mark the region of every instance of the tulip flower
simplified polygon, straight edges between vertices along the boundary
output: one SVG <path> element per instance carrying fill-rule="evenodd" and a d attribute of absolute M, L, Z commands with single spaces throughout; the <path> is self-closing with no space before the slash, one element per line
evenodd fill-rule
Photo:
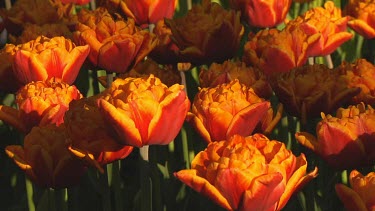
<path fill-rule="evenodd" d="M 346 14 L 350 16 L 350 21 L 349 19 L 348 26 L 351 28 L 356 32 L 367 39 L 371 39 L 375 37 L 375 1 L 371 0 L 349 0 L 347 6 L 346 4 L 345 10 Z"/>
<path fill-rule="evenodd" d="M 143 30 L 141 30 L 136 27 L 133 19 L 129 19 L 125 21 L 119 17 L 115 21 L 105 8 L 98 8 L 97 10 L 91 11 L 83 9 L 78 15 L 78 20 L 80 21 L 76 26 L 76 31 L 73 35 L 76 43 L 82 45 L 86 44 L 90 46 L 90 53 L 88 57 L 91 62 L 95 67 L 99 67 L 111 72 L 122 73 L 126 72 L 139 62 L 156 46 L 157 42 L 155 35 Z"/>
<path fill-rule="evenodd" d="M 207 143 L 223 140 L 235 134 L 246 136 L 251 134 L 257 125 L 265 116 L 270 106 L 270 102 L 258 97 L 255 93 L 254 90 L 240 83 L 236 79 L 227 84 L 223 84 L 213 88 L 201 88 L 194 99 L 191 111 L 188 114 L 188 120 L 196 130 L 204 139 Z"/>
<path fill-rule="evenodd" d="M 238 79 L 240 83 L 245 85 L 253 89 L 256 94 L 260 97 L 265 98 L 270 98 L 272 94 L 272 89 L 265 76 L 262 72 L 255 68 L 251 67 L 246 67 L 245 63 L 240 61 L 236 62 L 232 62 L 228 60 L 221 64 L 217 63 L 212 63 L 209 68 L 201 67 L 200 71 L 199 76 L 200 87 L 211 87 L 211 88 L 224 83 L 228 83 L 234 79 Z"/>
<path fill-rule="evenodd" d="M 16 0 L 9 11 L 4 8 L 0 8 L 0 15 L 3 19 L 4 25 L 8 32 L 14 36 L 18 36 L 23 30 L 24 24 L 29 23 L 33 24 L 42 25 L 48 23 L 52 23 L 63 22 L 64 14 L 71 12 L 71 8 L 67 7 L 65 8 L 59 7 L 59 5 L 50 0 Z"/>
<path fill-rule="evenodd" d="M 63 118 L 65 113 L 68 109 L 71 101 L 80 99 L 82 96 L 78 89 L 74 86 L 71 86 L 65 83 L 56 81 L 53 77 L 51 80 L 45 82 L 41 81 L 33 82 L 28 84 L 19 90 L 16 96 L 16 102 L 18 106 L 18 110 L 12 107 L 1 105 L 0 108 L 0 119 L 13 126 L 20 131 L 26 134 L 35 126 L 42 126 L 50 124 L 54 124 L 59 125 L 63 123 Z"/>
<path fill-rule="evenodd" d="M 310 36 L 315 34 L 319 34 L 320 36 L 319 40 L 313 44 L 313 45 L 307 52 L 308 56 L 324 56 L 328 55 L 332 53 L 340 46 L 344 43 L 352 38 L 354 34 L 347 32 L 347 23 L 349 19 L 348 16 L 342 17 L 340 8 L 336 8 L 333 1 L 328 1 L 324 3 L 324 7 L 316 7 L 309 10 L 302 15 L 291 21 L 287 23 L 287 27 L 300 27 L 306 34 Z"/>
<path fill-rule="evenodd" d="M 366 109 L 363 103 L 356 106 L 349 106 L 347 109 L 339 108 L 336 113 L 336 117 L 322 113 L 322 119 L 316 127 L 316 137 L 306 132 L 300 132 L 295 134 L 297 140 L 301 144 L 310 149 L 320 156 L 331 166 L 337 169 L 348 169 L 374 165 L 375 161 L 375 152 L 374 148 L 375 144 L 375 110 L 370 106 Z"/>
<path fill-rule="evenodd" d="M 335 188 L 337 194 L 347 210 L 366 211 L 371 211 L 375 210 L 375 195 L 373 190 L 375 189 L 375 172 L 370 172 L 365 176 L 356 170 L 350 172 L 349 180 L 351 188 L 348 187 L 342 184 L 336 184 Z"/>
<path fill-rule="evenodd" d="M 265 1 L 263 0 L 230 0 L 230 4 L 232 8 L 236 9 L 241 11 L 242 19 L 246 21 L 250 25 L 252 26 L 265 28 L 268 27 L 274 27 L 282 22 L 286 17 L 289 11 L 292 1 L 292 0 Z"/>
<path fill-rule="evenodd" d="M 210 143 L 205 150 L 198 153 L 192 161 L 191 169 L 181 170 L 174 174 L 179 180 L 195 190 L 208 197 L 216 203 L 228 210 L 237 210 L 241 211 L 250 210 L 281 210 L 287 203 L 292 194 L 302 188 L 304 185 L 317 176 L 317 167 L 310 173 L 306 174 L 307 164 L 306 157 L 302 154 L 297 157 L 289 150 L 287 150 L 284 144 L 276 140 L 270 140 L 265 136 L 261 134 L 255 134 L 252 136 L 245 137 L 236 135 L 224 140 Z"/>
<path fill-rule="evenodd" d="M 86 58 L 90 50 L 88 45 L 82 46 L 77 46 L 69 40 L 63 37 L 48 38 L 40 35 L 38 38 L 29 42 L 16 46 L 16 51 L 14 55 L 13 67 L 15 76 L 21 83 L 26 84 L 35 81 L 44 81 L 53 78 L 59 79 L 63 82 L 70 84 L 74 82 L 82 65 Z"/>
<path fill-rule="evenodd" d="M 346 103 L 360 92 L 360 88 L 356 87 L 350 88 L 347 83 L 343 75 L 337 71 L 333 70 L 322 64 L 316 64 L 312 65 L 307 65 L 293 69 L 288 73 L 284 73 L 270 79 L 271 85 L 275 93 L 279 100 L 285 107 L 286 112 L 290 115 L 299 117 L 304 124 L 309 118 L 318 118 L 321 112 L 328 113 L 332 112 L 343 104 Z"/>
<path fill-rule="evenodd" d="M 24 171 L 28 178 L 40 187 L 49 188 L 64 188 L 73 186 L 79 184 L 81 178 L 87 170 L 80 161 L 74 158 L 68 150 L 65 144 L 66 135 L 64 126 L 63 124 L 59 126 L 53 125 L 47 125 L 43 127 L 34 127 L 29 134 L 25 136 L 24 142 L 24 146 L 14 145 L 7 146 L 5 150 L 8 156 L 13 159 L 16 164 Z"/>
<path fill-rule="evenodd" d="M 352 88 L 357 87 L 361 89 L 360 93 L 352 98 L 350 102 L 356 104 L 363 102 L 370 105 L 375 104 L 375 66 L 369 62 L 364 59 L 358 59 L 352 63 L 344 62 L 338 67 L 336 69 L 344 74 L 348 82 L 348 87 Z"/>
<path fill-rule="evenodd" d="M 184 90 L 182 85 L 176 84 L 170 87 L 165 85 L 157 78 L 153 74 L 146 78 L 136 78 L 116 79 L 112 84 L 105 92 L 104 96 L 98 99 L 99 109 L 108 123 L 113 129 L 118 137 L 119 142 L 124 145 L 128 145 L 137 147 L 141 147 L 145 145 L 164 145 L 170 143 L 177 135 L 180 130 L 190 107 L 190 102 Z"/>
<path fill-rule="evenodd" d="M 288 72 L 295 67 L 299 67 L 305 64 L 308 56 L 307 53 L 314 43 L 318 41 L 320 34 L 315 34 L 310 36 L 305 33 L 298 27 L 288 27 L 281 31 L 274 29 L 268 29 L 260 30 L 257 34 L 250 33 L 247 41 L 244 47 L 244 52 L 243 61 L 249 66 L 255 66 L 265 73 L 266 76 L 270 76 L 276 73 L 283 73 Z"/>
<path fill-rule="evenodd" d="M 96 101 L 100 96 L 96 95 L 88 98 L 83 98 L 79 100 L 71 102 L 69 108 L 64 117 L 64 122 L 66 126 L 67 138 L 69 144 L 68 148 L 76 157 L 85 160 L 87 164 L 96 168 L 103 173 L 104 171 L 102 166 L 111 162 L 125 158 L 131 153 L 133 147 L 119 144 L 111 134 L 111 132 L 99 111 Z"/>
<path fill-rule="evenodd" d="M 238 49 L 239 49 L 240 41 L 244 32 L 244 28 L 240 22 L 240 13 L 233 10 L 227 11 L 218 4 L 209 0 L 203 0 L 202 5 L 194 5 L 192 9 L 185 16 L 178 18 L 165 20 L 166 25 L 171 29 L 172 34 L 171 38 L 180 49 L 178 53 L 180 62 L 190 62 L 194 64 L 202 64 L 214 62 L 222 62 L 233 57 Z"/>
<path fill-rule="evenodd" d="M 123 12 L 129 17 L 135 20 L 138 25 L 156 24 L 156 22 L 165 18 L 172 18 L 178 2 L 177 0 L 136 0 L 138 1 L 130 0 L 120 0 L 120 7 Z M 110 0 L 113 2 L 117 2 L 119 0 Z"/>

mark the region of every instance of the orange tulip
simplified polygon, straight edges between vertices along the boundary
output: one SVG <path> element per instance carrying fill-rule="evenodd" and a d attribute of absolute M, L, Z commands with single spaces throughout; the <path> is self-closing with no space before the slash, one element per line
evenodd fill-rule
<path fill-rule="evenodd" d="M 288 72 L 295 67 L 299 67 L 305 64 L 307 60 L 307 53 L 314 43 L 318 41 L 320 35 L 317 34 L 309 36 L 297 27 L 289 27 L 281 31 L 274 29 L 264 29 L 255 34 L 250 33 L 247 41 L 244 47 L 244 52 L 243 61 L 248 65 L 257 67 L 268 76 L 278 73 Z"/>
<path fill-rule="evenodd" d="M 319 122 L 316 128 L 317 138 L 306 132 L 300 132 L 295 134 L 297 141 L 303 145 L 312 150 L 320 156 L 331 166 L 337 169 L 345 169 L 356 168 L 364 166 L 370 166 L 374 165 L 375 161 L 375 111 L 369 104 L 367 111 L 364 104 L 359 104 L 356 106 L 349 106 L 347 109 L 339 108 L 336 113 L 336 117 L 329 115 L 326 116 L 322 113 L 323 120 Z"/>
<path fill-rule="evenodd" d="M 255 135 L 246 137 L 235 135 L 228 139 L 210 143 L 205 150 L 198 153 L 192 162 L 191 169 L 182 170 L 174 174 L 178 179 L 195 190 L 206 196 L 227 210 L 237 210 L 241 211 L 250 210 L 281 210 L 287 203 L 292 194 L 302 188 L 304 185 L 317 176 L 317 168 L 306 175 L 307 164 L 306 157 L 302 154 L 297 157 L 289 150 L 288 151 L 283 143 L 275 140 L 269 140 L 266 136 L 259 134 L 253 134 Z"/>
<path fill-rule="evenodd" d="M 241 11 L 242 19 L 244 19 L 249 25 L 257 27 L 262 27 L 264 28 L 269 27 L 273 27 L 281 23 L 286 17 L 289 11 L 292 1 L 293 0 L 279 0 L 275 1 L 253 0 L 230 0 L 231 7 Z"/>
<path fill-rule="evenodd" d="M 190 102 L 184 90 L 182 85 L 176 84 L 170 87 L 165 86 L 158 78 L 151 75 L 147 78 L 136 78 L 116 79 L 106 91 L 103 97 L 99 98 L 98 102 L 100 110 L 106 120 L 116 133 L 120 142 L 125 145 L 140 147 L 147 145 L 164 145 L 170 143 L 177 135 L 180 130 L 190 107 Z"/>
<path fill-rule="evenodd" d="M 35 126 L 43 126 L 49 124 L 55 124 L 60 125 L 63 121 L 63 116 L 68 109 L 70 101 L 80 99 L 82 96 L 78 89 L 74 86 L 70 86 L 66 83 L 55 81 L 53 77 L 51 80 L 43 82 L 43 81 L 32 82 L 20 89 L 16 96 L 16 100 L 19 110 L 8 106 L 0 106 L 0 119 L 10 124 L 22 132 L 27 133 Z"/>
<path fill-rule="evenodd" d="M 217 63 L 212 63 L 209 68 L 201 67 L 200 71 L 199 76 L 200 87 L 214 87 L 224 83 L 228 83 L 234 79 L 238 79 L 240 83 L 245 85 L 254 89 L 255 93 L 259 96 L 263 98 L 270 98 L 272 94 L 272 89 L 266 78 L 262 72 L 255 68 L 251 67 L 246 67 L 245 63 L 241 62 L 232 62 L 228 60 L 221 64 Z"/>
<path fill-rule="evenodd" d="M 12 6 L 10 10 L 6 10 L 5 8 L 0 8 L 0 15 L 3 19 L 5 27 L 10 34 L 17 36 L 22 32 L 25 23 L 29 23 L 33 24 L 42 25 L 47 23 L 51 23 L 64 22 L 64 14 L 71 13 L 71 7 L 67 7 L 63 8 L 58 5 L 51 0 L 17 0 Z"/>
<path fill-rule="evenodd" d="M 318 41 L 314 43 L 307 53 L 309 57 L 310 56 L 324 56 L 332 53 L 341 45 L 352 38 L 354 34 L 347 32 L 347 23 L 349 19 L 348 16 L 342 17 L 340 8 L 336 8 L 333 1 L 328 1 L 324 3 L 324 7 L 316 7 L 307 11 L 307 12 L 293 20 L 287 23 L 287 27 L 300 27 L 306 34 L 310 36 L 318 33 L 320 37 Z"/>
<path fill-rule="evenodd" d="M 203 0 L 202 5 L 194 5 L 192 9 L 183 17 L 179 18 L 165 20 L 167 26 L 170 27 L 172 34 L 171 39 L 175 42 L 179 49 L 179 58 L 180 62 L 190 62 L 196 64 L 201 64 L 215 62 L 222 62 L 233 57 L 239 48 L 241 38 L 244 32 L 244 28 L 240 22 L 240 13 L 233 10 L 226 10 L 217 3 L 207 0 Z"/>
<path fill-rule="evenodd" d="M 138 1 L 130 0 L 120 0 L 120 7 L 125 14 L 129 17 L 134 19 L 138 25 L 155 24 L 156 22 L 165 18 L 172 18 L 178 2 L 177 0 L 136 0 Z M 119 0 L 110 0 L 115 2 Z"/>
<path fill-rule="evenodd" d="M 375 186 L 375 172 L 371 172 L 364 176 L 356 170 L 352 170 L 350 174 L 350 179 L 349 181 L 352 188 L 350 188 L 342 184 L 336 184 L 335 188 L 337 194 L 347 210 L 364 211 L 375 211 L 375 196 L 374 192 Z"/>
<path fill-rule="evenodd" d="M 360 93 L 351 99 L 351 103 L 356 104 L 363 102 L 370 105 L 375 104 L 375 66 L 371 63 L 363 59 L 358 59 L 352 63 L 344 62 L 338 67 L 336 69 L 344 74 L 348 82 L 348 87 L 352 88 L 357 87 L 361 89 Z"/>
<path fill-rule="evenodd" d="M 13 63 L 14 73 L 17 78 L 21 83 L 26 84 L 35 81 L 44 81 L 53 78 L 61 79 L 64 83 L 72 84 L 75 80 L 81 67 L 87 56 L 90 50 L 88 45 L 82 46 L 77 46 L 69 40 L 63 37 L 48 38 L 40 35 L 38 38 L 27 43 L 16 46 L 16 50 Z"/>
<path fill-rule="evenodd" d="M 80 21 L 76 26 L 76 31 L 73 36 L 76 42 L 82 45 L 87 44 L 90 46 L 91 50 L 90 49 L 89 59 L 94 66 L 102 68 L 108 71 L 119 73 L 125 72 L 142 60 L 156 46 L 157 42 L 155 35 L 143 30 L 141 30 L 136 27 L 133 19 L 129 19 L 126 21 L 119 17 L 115 21 L 105 8 L 98 8 L 97 10 L 91 11 L 83 9 L 78 15 L 78 20 Z"/>
<path fill-rule="evenodd" d="M 254 90 L 242 84 L 236 79 L 227 84 L 223 84 L 213 88 L 201 88 L 195 97 L 192 107 L 191 112 L 188 113 L 188 120 L 196 130 L 208 143 L 210 142 L 223 140 L 235 134 L 246 136 L 251 134 L 256 126 L 265 116 L 270 106 L 270 102 L 258 97 L 255 93 Z"/>
<path fill-rule="evenodd" d="M 375 1 L 371 0 L 349 0 L 347 6 L 346 4 L 345 10 L 346 14 L 350 16 L 350 19 L 348 23 L 348 26 L 362 36 L 368 39 L 371 39 L 375 37 Z"/>
<path fill-rule="evenodd" d="M 288 73 L 281 74 L 269 80 L 273 89 L 280 102 L 285 106 L 285 110 L 291 115 L 301 118 L 302 123 L 306 123 L 307 119 L 320 117 L 320 112 L 330 113 L 348 101 L 353 97 L 357 95 L 360 91 L 359 87 L 350 88 L 342 74 L 322 64 L 316 64 L 312 65 L 307 65 L 293 69 Z"/>
<path fill-rule="evenodd" d="M 24 142 L 24 146 L 14 145 L 7 146 L 5 150 L 8 156 L 14 160 L 14 161 L 36 185 L 46 188 L 61 188 L 70 187 L 79 184 L 81 178 L 86 171 L 86 169 L 81 162 L 73 157 L 68 150 L 65 144 L 66 135 L 64 125 L 57 126 L 55 125 L 49 125 L 42 127 L 34 127 L 29 134 L 25 136 Z"/>
<path fill-rule="evenodd" d="M 100 96 L 94 96 L 87 98 L 83 98 L 79 100 L 71 102 L 69 108 L 64 117 L 64 121 L 68 138 L 69 150 L 77 157 L 86 161 L 87 164 L 95 167 L 102 172 L 104 172 L 102 166 L 111 162 L 125 158 L 131 153 L 133 147 L 119 144 L 111 134 L 111 132 L 99 111 L 96 101 Z"/>

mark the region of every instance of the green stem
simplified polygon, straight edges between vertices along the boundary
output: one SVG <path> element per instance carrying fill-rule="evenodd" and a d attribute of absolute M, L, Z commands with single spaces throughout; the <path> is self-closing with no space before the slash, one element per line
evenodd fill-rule
<path fill-rule="evenodd" d="M 35 211 L 35 205 L 33 199 L 33 185 L 31 181 L 26 177 L 25 182 L 26 187 L 27 199 L 29 211 Z"/>
<path fill-rule="evenodd" d="M 102 205 L 104 211 L 109 211 L 111 210 L 111 206 L 110 189 L 108 183 L 107 166 L 105 166 L 105 171 L 104 173 L 99 175 L 99 181 L 101 185 L 101 189 Z"/>
<path fill-rule="evenodd" d="M 122 211 L 123 209 L 122 197 L 121 192 L 121 186 L 120 169 L 121 161 L 116 161 L 112 163 L 112 180 L 111 187 L 114 193 L 115 207 L 117 211 Z"/>
<path fill-rule="evenodd" d="M 140 208 L 141 206 L 141 211 L 152 211 L 152 183 L 150 175 L 150 171 L 149 154 L 148 156 L 149 150 L 149 146 L 147 145 L 140 148 L 140 157 L 141 155 L 140 164 L 140 176 L 141 194 L 142 198 Z"/>
<path fill-rule="evenodd" d="M 57 211 L 66 211 L 68 210 L 67 203 L 67 189 L 65 188 L 61 189 L 58 189 L 54 190 L 55 200 L 55 207 Z"/>

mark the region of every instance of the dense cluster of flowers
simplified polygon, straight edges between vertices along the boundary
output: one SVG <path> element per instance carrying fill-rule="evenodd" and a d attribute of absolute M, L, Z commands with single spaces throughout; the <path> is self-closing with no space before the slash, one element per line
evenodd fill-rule
<path fill-rule="evenodd" d="M 203 146 L 195 156 L 186 152 L 191 159 L 185 159 L 188 169 L 182 169 L 181 165 L 168 172 L 171 159 L 163 162 L 168 166 L 165 178 L 173 177 L 210 199 L 223 208 L 229 210 L 282 210 L 291 198 L 313 179 L 319 179 L 317 163 L 313 159 L 320 159 L 334 171 L 350 170 L 349 184 L 335 184 L 337 195 L 348 210 L 375 210 L 374 173 L 372 169 L 359 173 L 365 168 L 372 168 L 375 164 L 375 65 L 364 58 L 357 58 L 353 61 L 342 61 L 335 67 L 330 56 L 345 43 L 360 35 L 366 39 L 375 38 L 375 0 L 350 0 L 342 9 L 332 1 L 326 1 L 323 5 L 310 8 L 300 14 L 288 15 L 292 5 L 309 1 L 293 1 L 229 0 L 226 8 L 220 4 L 209 0 L 203 0 L 179 17 L 174 16 L 179 0 L 97 0 L 16 0 L 10 9 L 0 9 L 0 30 L 8 33 L 7 42 L 0 51 L 0 93 L 15 94 L 15 105 L 7 104 L 0 105 L 0 120 L 23 135 L 21 143 L 15 142 L 5 147 L 6 153 L 34 184 L 40 187 L 57 189 L 77 186 L 90 168 L 106 174 L 106 165 L 138 153 L 147 161 L 148 145 L 169 145 L 169 149 L 174 148 L 173 140 L 185 135 L 184 122 L 197 136 L 186 136 L 196 138 Z M 80 88 L 79 73 L 90 69 L 96 85 L 102 87 L 89 94 Z M 280 138 L 285 127 L 279 125 L 281 118 L 298 121 L 298 129 L 290 136 L 291 144 Z M 325 63 L 315 63 L 316 57 L 327 58 Z M 289 149 L 299 143 L 300 149 Z M 97 76 L 103 69 L 106 76 Z M 191 76 L 190 83 L 186 76 Z"/>

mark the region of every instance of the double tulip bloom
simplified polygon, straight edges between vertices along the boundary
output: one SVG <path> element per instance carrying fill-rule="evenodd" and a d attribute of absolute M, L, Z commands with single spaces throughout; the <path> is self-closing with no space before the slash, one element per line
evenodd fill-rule
<path fill-rule="evenodd" d="M 252 26 L 265 28 L 268 27 L 273 27 L 285 20 L 287 14 L 289 11 L 292 1 L 293 0 L 276 0 L 272 1 L 256 0 L 230 0 L 231 7 L 241 11 L 242 19 L 246 21 L 250 25 Z"/>
<path fill-rule="evenodd" d="M 43 81 L 55 78 L 69 84 L 73 84 L 82 65 L 89 53 L 90 49 L 88 45 L 82 46 L 77 46 L 68 39 L 61 37 L 48 38 L 43 36 L 40 36 L 34 40 L 16 46 L 9 44 L 8 48 L 13 48 L 13 68 L 14 74 L 18 81 L 23 84 L 27 84 L 34 81 Z"/>
<path fill-rule="evenodd" d="M 171 39 L 175 42 L 179 49 L 179 60 L 182 62 L 190 62 L 196 64 L 202 64 L 214 62 L 222 62 L 233 57 L 239 48 L 241 38 L 244 32 L 244 28 L 240 22 L 240 13 L 233 10 L 228 11 L 223 8 L 217 3 L 212 2 L 209 0 L 203 0 L 202 5 L 194 5 L 192 9 L 183 17 L 174 19 L 166 19 L 166 24 L 171 30 L 172 34 Z"/>
<path fill-rule="evenodd" d="M 347 210 L 366 211 L 371 211 L 375 210 L 375 195 L 374 191 L 375 187 L 375 172 L 371 172 L 364 176 L 356 170 L 354 170 L 350 173 L 349 180 L 351 188 L 348 187 L 342 184 L 337 184 L 335 188 L 336 188 L 336 192 L 342 202 Z"/>
<path fill-rule="evenodd" d="M 74 86 L 71 86 L 63 82 L 58 82 L 53 78 L 47 81 L 39 81 L 30 83 L 20 89 L 16 96 L 16 102 L 18 106 L 18 110 L 12 107 L 6 106 L 0 106 L 0 119 L 13 126 L 23 133 L 27 133 L 35 126 L 41 126 L 51 124 L 59 125 L 63 123 L 63 118 L 65 113 L 69 108 L 69 104 L 71 101 L 80 99 L 82 96 L 78 89 Z"/>
<path fill-rule="evenodd" d="M 258 97 L 255 93 L 254 90 L 238 82 L 238 80 L 234 80 L 227 84 L 222 84 L 212 88 L 201 88 L 195 97 L 192 107 L 191 112 L 188 113 L 188 120 L 200 135 L 209 143 L 226 139 L 236 134 L 246 136 L 251 134 L 255 128 L 262 120 L 266 116 L 267 112 L 270 108 L 270 102 Z"/>
<path fill-rule="evenodd" d="M 347 32 L 347 23 L 349 19 L 348 16 L 342 17 L 340 8 L 336 8 L 333 1 L 328 1 L 324 3 L 324 7 L 316 7 L 307 11 L 307 12 L 293 20 L 287 23 L 287 27 L 300 27 L 304 33 L 305 33 L 309 36 L 316 34 L 319 34 L 319 40 L 313 44 L 311 48 L 307 51 L 308 56 L 324 56 L 332 53 L 341 45 L 352 38 L 354 34 Z"/>
<path fill-rule="evenodd" d="M 359 94 L 355 96 L 351 99 L 351 103 L 357 104 L 363 102 L 371 105 L 375 104 L 375 66 L 371 63 L 363 59 L 359 59 L 352 63 L 344 62 L 338 67 L 336 69 L 344 74 L 348 84 L 348 87 L 355 88 L 353 87 L 358 87 L 362 90 Z"/>
<path fill-rule="evenodd" d="M 343 104 L 346 103 L 360 92 L 360 88 L 356 87 L 348 87 L 348 83 L 343 74 L 338 71 L 333 70 L 322 64 L 316 64 L 312 65 L 307 65 L 293 69 L 288 73 L 280 74 L 270 80 L 273 89 L 280 102 L 285 106 L 285 109 L 289 115 L 299 117 L 303 123 L 306 123 L 307 119 L 320 117 L 320 112 L 328 113 L 332 112 Z"/>
<path fill-rule="evenodd" d="M 42 127 L 34 127 L 29 134 L 25 136 L 23 147 L 18 145 L 13 145 L 7 146 L 5 150 L 8 156 L 14 160 L 14 161 L 25 173 L 33 182 L 41 187 L 48 188 L 64 188 L 79 184 L 81 178 L 86 171 L 86 167 L 78 160 L 74 158 L 68 150 L 65 143 L 66 135 L 64 125 L 57 126 L 53 124 Z"/>
<path fill-rule="evenodd" d="M 108 123 L 112 128 L 121 144 L 139 147 L 146 145 L 164 145 L 170 143 L 177 135 L 180 130 L 190 107 L 190 102 L 184 90 L 182 85 L 176 84 L 168 87 L 152 74 L 148 77 L 140 78 L 128 78 L 124 79 L 118 78 L 112 84 L 103 94 L 98 100 L 99 109 Z"/>
<path fill-rule="evenodd" d="M 312 45 L 318 41 L 320 36 L 319 34 L 307 35 L 300 27 L 287 27 L 280 31 L 276 28 L 260 30 L 257 34 L 250 33 L 247 41 L 244 47 L 244 53 L 243 60 L 247 65 L 256 67 L 265 73 L 266 76 L 270 76 L 276 73 L 281 73 L 288 72 L 295 67 L 299 67 L 305 64 L 308 57 L 307 53 L 312 47 Z"/>
<path fill-rule="evenodd" d="M 349 0 L 347 6 L 346 4 L 345 10 L 346 14 L 350 16 L 350 19 L 347 25 L 359 34 L 368 39 L 371 39 L 375 37 L 375 1 L 373 0 Z"/>
<path fill-rule="evenodd" d="M 322 114 L 322 120 L 317 124 L 316 131 L 317 137 L 314 136 L 306 132 L 301 132 L 294 134 L 299 143 L 312 150 L 320 156 L 331 166 L 337 169 L 343 169 L 358 168 L 364 166 L 372 166 L 375 162 L 375 110 L 369 105 L 367 109 L 363 103 L 356 106 L 350 106 L 346 109 L 341 108 L 337 110 L 336 117 Z"/>
<path fill-rule="evenodd" d="M 88 58 L 95 67 L 103 68 L 108 71 L 112 72 L 121 73 L 125 72 L 142 60 L 156 46 L 157 42 L 155 35 L 136 27 L 134 20 L 130 18 L 126 21 L 118 16 L 117 19 L 112 18 L 111 14 L 104 8 L 98 8 L 94 11 L 90 11 L 85 9 L 81 10 L 78 16 L 79 23 L 76 26 L 76 30 L 74 33 L 74 38 L 75 42 L 81 45 L 89 45 L 91 49 Z"/>
<path fill-rule="evenodd" d="M 281 210 L 287 203 L 292 194 L 300 189 L 313 178 L 317 176 L 317 168 L 313 171 L 307 174 L 307 161 L 303 154 L 297 157 L 289 150 L 288 151 L 283 143 L 275 140 L 270 140 L 262 134 L 253 134 L 255 135 L 246 137 L 235 135 L 230 138 L 220 141 L 210 143 L 205 150 L 198 153 L 192 162 L 192 169 L 182 170 L 174 174 L 178 179 L 195 190 L 208 197 L 216 203 L 228 210 L 238 210 L 242 211 L 251 210 Z"/>
<path fill-rule="evenodd" d="M 87 165 L 95 167 L 100 171 L 104 172 L 102 166 L 111 162 L 125 158 L 132 152 L 133 147 L 129 146 L 125 146 L 117 142 L 111 134 L 111 131 L 101 114 L 97 105 L 97 100 L 101 95 L 97 95 L 95 96 L 81 99 L 70 103 L 69 108 L 64 117 L 64 122 L 66 126 L 67 139 L 69 151 L 78 158 L 84 160 Z"/>
<path fill-rule="evenodd" d="M 221 64 L 217 63 L 212 63 L 209 68 L 201 67 L 199 75 L 199 81 L 200 87 L 213 87 L 217 86 L 221 84 L 228 83 L 234 79 L 238 79 L 240 83 L 245 85 L 253 89 L 257 95 L 263 98 L 267 99 L 271 97 L 272 93 L 272 89 L 265 76 L 262 72 L 255 68 L 251 67 L 247 67 L 244 62 L 233 62 L 228 60 Z"/>

